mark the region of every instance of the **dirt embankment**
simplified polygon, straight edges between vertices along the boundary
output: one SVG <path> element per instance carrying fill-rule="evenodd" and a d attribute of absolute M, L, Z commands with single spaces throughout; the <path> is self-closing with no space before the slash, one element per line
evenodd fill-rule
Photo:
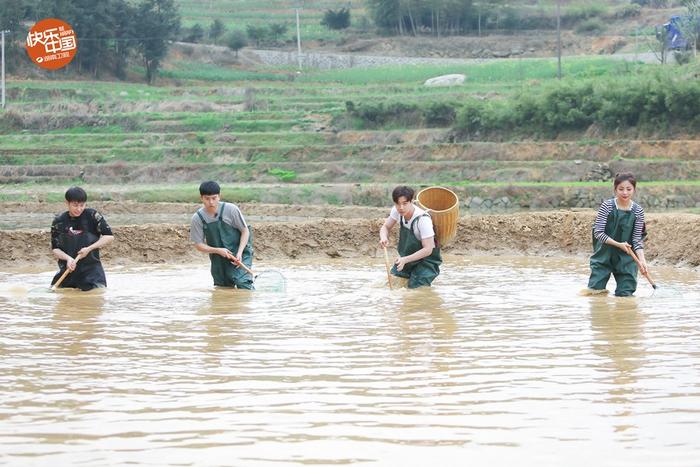
<path fill-rule="evenodd" d="M 294 217 L 319 218 L 368 218 L 386 216 L 389 212 L 388 208 L 364 206 L 299 205 L 288 205 L 241 202 L 236 204 L 246 216 Z M 99 210 L 108 220 L 112 214 L 132 214 L 136 220 L 139 215 L 153 213 L 193 215 L 197 209 L 201 207 L 201 203 L 185 203 L 157 202 L 147 203 L 127 201 L 90 201 L 88 206 Z M 29 201 L 27 202 L 0 202 L 0 214 L 7 214 L 27 212 L 45 214 L 48 226 L 54 215 L 66 210 L 65 202 L 41 202 Z"/>
<path fill-rule="evenodd" d="M 460 219 L 457 236 L 444 252 L 451 254 L 512 254 L 545 256 L 562 255 L 586 256 L 591 252 L 591 228 L 595 212 L 556 211 L 552 212 L 501 215 L 469 216 Z M 381 256 L 377 246 L 379 228 L 384 219 L 378 217 L 370 219 L 327 219 L 280 223 L 260 223 L 255 226 L 255 255 L 259 262 L 285 258 L 344 257 Z M 188 226 L 184 225 L 150 225 L 115 227 L 116 241 L 102 252 L 106 264 L 152 264 L 202 262 L 207 258 L 193 249 L 189 242 Z M 700 234 L 700 216 L 691 214 L 650 214 L 647 219 L 650 236 L 646 246 L 647 257 L 654 263 L 697 268 L 700 264 L 700 251 L 693 245 Z M 0 248 L 4 253 L 0 259 L 0 268 L 14 270 L 29 266 L 50 266 L 54 263 L 49 250 L 49 230 L 17 230 L 13 231 L 0 231 Z"/>

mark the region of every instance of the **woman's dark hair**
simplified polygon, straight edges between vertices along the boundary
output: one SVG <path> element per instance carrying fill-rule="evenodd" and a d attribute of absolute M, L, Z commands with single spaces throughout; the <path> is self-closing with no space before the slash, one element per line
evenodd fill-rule
<path fill-rule="evenodd" d="M 71 202 L 79 202 L 83 203 L 87 201 L 87 196 L 86 191 L 79 187 L 75 186 L 68 189 L 65 193 L 65 197 L 66 201 Z"/>
<path fill-rule="evenodd" d="M 405 197 L 409 202 L 413 200 L 414 194 L 415 193 L 413 189 L 409 187 L 405 186 L 397 186 L 392 192 L 392 198 L 394 203 L 398 203 L 399 197 Z"/>
<path fill-rule="evenodd" d="M 621 183 L 625 181 L 629 181 L 636 190 L 636 180 L 635 176 L 631 173 L 619 173 L 615 175 L 614 182 L 614 188 L 618 188 L 616 187 Z"/>
<path fill-rule="evenodd" d="M 213 195 L 220 194 L 220 187 L 217 182 L 211 181 L 208 181 L 201 183 L 199 189 L 200 195 Z"/>

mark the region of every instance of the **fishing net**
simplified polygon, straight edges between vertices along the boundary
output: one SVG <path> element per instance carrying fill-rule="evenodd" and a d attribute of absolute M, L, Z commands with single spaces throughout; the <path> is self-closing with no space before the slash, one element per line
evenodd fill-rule
<path fill-rule="evenodd" d="M 682 292 L 678 289 L 674 287 L 667 285 L 661 285 L 657 283 L 655 288 L 653 290 L 651 297 L 658 298 L 678 299 L 683 297 Z"/>
<path fill-rule="evenodd" d="M 287 279 L 280 271 L 274 270 L 266 270 L 257 274 L 254 283 L 256 291 L 269 292 L 282 293 L 286 292 L 287 283 Z"/>

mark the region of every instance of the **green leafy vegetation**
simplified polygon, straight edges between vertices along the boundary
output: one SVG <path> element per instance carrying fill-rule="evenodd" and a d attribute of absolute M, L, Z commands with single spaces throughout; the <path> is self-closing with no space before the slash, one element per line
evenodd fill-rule
<path fill-rule="evenodd" d="M 285 182 L 291 182 L 297 178 L 297 173 L 292 170 L 287 170 L 279 168 L 275 168 L 268 170 L 269 174 L 275 177 L 279 180 Z"/>
<path fill-rule="evenodd" d="M 700 103 L 700 84 L 693 80 L 677 80 L 667 75 L 660 74 L 650 77 L 635 77 L 621 81 L 614 79 L 570 81 L 550 85 L 534 92 L 524 92 L 510 98 L 497 100 L 483 100 L 467 99 L 459 115 L 454 129 L 466 138 L 497 132 L 514 134 L 535 133 L 550 137 L 569 130 L 585 131 L 591 124 L 610 131 L 635 127 L 650 134 L 675 127 L 694 132 L 700 130 L 700 117 L 696 111 Z"/>

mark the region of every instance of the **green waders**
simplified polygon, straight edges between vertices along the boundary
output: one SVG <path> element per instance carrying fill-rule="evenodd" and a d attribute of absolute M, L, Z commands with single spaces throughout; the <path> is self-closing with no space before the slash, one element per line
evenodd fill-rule
<path fill-rule="evenodd" d="M 217 254 L 209 254 L 211 265 L 211 273 L 215 286 L 234 287 L 245 289 L 254 290 L 253 277 L 243 269 L 235 266 L 227 259 Z M 222 215 L 225 203 L 221 201 L 219 214 L 216 221 L 207 224 L 200 212 L 196 212 L 202 220 L 205 238 L 208 246 L 227 249 L 235 255 L 238 249 L 241 237 L 240 230 L 222 221 Z M 248 242 L 243 251 L 242 260 L 247 267 L 252 267 L 253 251 L 252 243 L 253 239 L 252 228 L 248 226 L 250 234 Z"/>
<path fill-rule="evenodd" d="M 617 283 L 615 292 L 615 296 L 630 296 L 635 292 L 637 285 L 637 276 L 638 268 L 631 256 L 614 246 L 605 244 L 593 237 L 594 254 L 590 258 L 591 273 L 588 284 L 588 288 L 596 290 L 604 290 L 612 273 Z M 632 243 L 632 237 L 635 221 L 635 217 L 632 211 L 627 211 L 615 208 L 608 217 L 605 229 L 605 233 L 616 241 Z"/>
<path fill-rule="evenodd" d="M 429 256 L 416 261 L 405 264 L 402 271 L 398 271 L 395 264 L 392 268 L 391 273 L 399 277 L 408 278 L 408 288 L 417 288 L 423 286 L 430 286 L 432 282 L 439 274 L 439 267 L 442 262 L 440 249 L 435 247 Z M 404 227 L 403 222 L 399 222 L 400 226 L 398 250 L 400 256 L 403 257 L 413 254 L 423 248 L 421 241 L 417 239 L 413 231 L 414 226 L 421 216 L 414 219 L 409 227 Z"/>

